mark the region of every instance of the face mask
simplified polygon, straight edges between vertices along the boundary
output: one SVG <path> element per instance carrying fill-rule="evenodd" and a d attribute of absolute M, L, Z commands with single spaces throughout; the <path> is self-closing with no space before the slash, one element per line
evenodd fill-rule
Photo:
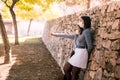
<path fill-rule="evenodd" d="M 79 22 L 78 25 L 82 28 L 84 28 L 83 24 L 81 23 L 83 22 Z"/>
<path fill-rule="evenodd" d="M 80 34 L 78 29 L 77 31 L 76 29 L 75 34 L 79 35 L 77 34 Z"/>

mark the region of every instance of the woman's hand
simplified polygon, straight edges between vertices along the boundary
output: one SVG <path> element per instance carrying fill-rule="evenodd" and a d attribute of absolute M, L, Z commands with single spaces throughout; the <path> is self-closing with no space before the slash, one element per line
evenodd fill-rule
<path fill-rule="evenodd" d="M 50 33 L 51 36 L 55 36 L 55 33 Z"/>

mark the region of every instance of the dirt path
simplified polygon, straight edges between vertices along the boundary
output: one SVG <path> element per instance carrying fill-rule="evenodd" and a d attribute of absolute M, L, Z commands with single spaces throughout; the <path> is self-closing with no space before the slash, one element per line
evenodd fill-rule
<path fill-rule="evenodd" d="M 40 38 L 32 38 L 34 39 L 29 39 L 17 46 L 12 46 L 12 51 L 13 57 L 12 61 L 14 61 L 10 64 L 2 64 L 3 60 L 2 62 L 0 62 L 0 80 L 62 80 L 62 77 L 63 75 L 55 60 L 51 57 L 50 53 L 46 48 L 44 44 Z M 4 59 L 2 58 L 4 57 L 1 57 L 0 55 L 0 61 Z"/>

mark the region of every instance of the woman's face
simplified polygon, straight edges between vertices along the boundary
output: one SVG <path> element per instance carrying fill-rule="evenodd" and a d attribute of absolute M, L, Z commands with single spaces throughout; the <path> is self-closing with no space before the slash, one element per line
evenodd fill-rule
<path fill-rule="evenodd" d="M 80 20 L 82 26 L 80 26 L 84 28 L 84 21 L 81 17 Z"/>

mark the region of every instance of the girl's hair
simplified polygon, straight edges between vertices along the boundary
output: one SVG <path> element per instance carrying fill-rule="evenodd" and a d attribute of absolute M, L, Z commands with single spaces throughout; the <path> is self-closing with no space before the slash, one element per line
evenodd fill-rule
<path fill-rule="evenodd" d="M 87 28 L 91 28 L 91 20 L 89 16 L 81 16 L 81 17 L 84 21 L 84 28 L 86 29 Z"/>
<path fill-rule="evenodd" d="M 77 25 L 80 29 L 80 33 L 81 35 L 83 31 L 83 27 L 82 29 L 79 25 Z"/>

